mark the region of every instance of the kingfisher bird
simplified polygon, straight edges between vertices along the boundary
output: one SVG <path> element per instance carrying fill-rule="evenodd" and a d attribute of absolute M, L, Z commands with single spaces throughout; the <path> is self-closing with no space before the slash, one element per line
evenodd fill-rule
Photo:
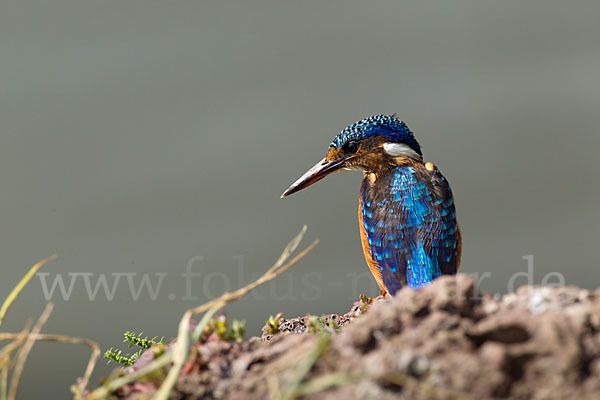
<path fill-rule="evenodd" d="M 358 218 L 363 251 L 368 266 L 384 296 L 391 296 L 404 286 L 419 288 L 442 275 L 453 275 L 457 273 L 461 256 L 461 233 L 457 220 L 453 196 L 449 183 L 436 166 L 430 162 L 424 162 L 420 146 L 411 130 L 394 115 L 376 115 L 361 120 L 345 128 L 332 141 L 325 157 L 305 173 L 282 194 L 282 198 L 301 190 L 335 172 L 342 170 L 358 170 L 364 174 L 359 195 Z"/>

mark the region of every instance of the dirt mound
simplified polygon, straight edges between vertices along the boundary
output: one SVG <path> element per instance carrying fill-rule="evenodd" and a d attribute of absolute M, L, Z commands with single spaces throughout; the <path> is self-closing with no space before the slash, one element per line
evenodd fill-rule
<path fill-rule="evenodd" d="M 193 356 L 178 381 L 173 399 L 219 398 L 240 399 L 292 398 L 339 399 L 369 398 L 386 399 L 404 398 L 411 399 L 519 398 L 552 399 L 561 398 L 600 399 L 600 288 L 593 292 L 573 287 L 524 287 L 501 298 L 476 293 L 473 280 L 468 275 L 460 274 L 455 277 L 442 277 L 421 290 L 403 289 L 393 298 L 357 301 L 346 315 L 341 316 L 333 314 L 319 318 L 309 316 L 287 320 L 282 318 L 276 327 L 264 326 L 262 340 L 257 338 L 244 343 L 231 343 L 217 340 L 195 345 Z M 142 398 L 156 390 L 156 383 L 149 381 L 126 386 L 118 393 L 121 397 Z"/>

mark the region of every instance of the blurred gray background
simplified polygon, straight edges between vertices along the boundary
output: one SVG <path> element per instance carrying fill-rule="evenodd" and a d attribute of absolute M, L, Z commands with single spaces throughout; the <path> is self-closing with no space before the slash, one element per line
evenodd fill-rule
<path fill-rule="evenodd" d="M 69 285 L 68 272 L 93 273 L 92 284 L 104 273 L 111 285 L 116 272 L 146 274 L 156 283 L 156 273 L 167 273 L 155 301 L 144 291 L 135 302 L 124 277 L 110 302 L 102 290 L 91 302 L 82 280 L 75 281 L 69 301 L 54 293 L 55 311 L 43 331 L 92 338 L 105 348 L 119 345 L 126 329 L 172 338 L 184 310 L 247 283 L 271 265 L 289 239 L 306 223 L 309 227 L 304 244 L 320 237 L 319 246 L 288 273 L 226 309 L 229 317 L 248 320 L 248 336 L 257 335 L 267 316 L 282 311 L 291 316 L 347 311 L 360 293 L 378 294 L 363 259 L 357 227 L 357 197 L 361 176 L 356 173 L 337 174 L 283 201 L 280 192 L 324 155 L 331 138 L 347 125 L 374 113 L 396 113 L 412 128 L 424 149 L 425 158 L 436 163 L 452 184 L 464 237 L 462 272 L 492 274 L 482 282 L 483 289 L 504 294 L 511 274 L 528 269 L 523 256 L 534 255 L 533 283 L 540 284 L 548 272 L 559 271 L 568 283 L 592 288 L 598 285 L 599 196 L 598 165 L 600 98 L 600 3 L 552 1 L 419 1 L 189 2 L 57 1 L 4 1 L 0 6 L 0 236 L 0 297 L 4 297 L 32 263 L 55 252 L 60 258 L 45 267 L 50 282 L 60 273 Z M 35 346 L 24 375 L 20 398 L 66 398 L 69 385 L 83 373 L 89 351 L 85 348 L 43 343 Z M 28 317 L 37 317 L 46 303 L 39 278 L 35 277 L 7 316 L 2 331 L 19 331 Z M 190 258 L 204 257 L 193 265 L 193 294 L 198 300 L 184 300 L 186 286 L 182 275 Z M 113 368 L 100 361 L 92 385 Z"/>

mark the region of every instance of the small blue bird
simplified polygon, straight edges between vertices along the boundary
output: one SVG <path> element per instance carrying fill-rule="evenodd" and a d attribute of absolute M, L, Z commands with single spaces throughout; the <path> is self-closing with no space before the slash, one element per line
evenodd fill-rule
<path fill-rule="evenodd" d="M 461 235 L 450 185 L 438 169 L 430 162 L 424 163 L 420 145 L 405 123 L 394 116 L 376 115 L 357 122 L 341 131 L 330 144 L 327 155 L 287 189 L 281 197 L 287 196 L 305 188 L 332 173 L 341 170 L 360 170 L 364 175 L 360 191 L 358 215 L 360 234 L 364 254 L 369 267 L 383 295 L 394 295 L 402 286 L 421 287 L 439 276 L 456 274 L 460 263 L 461 251 Z"/>

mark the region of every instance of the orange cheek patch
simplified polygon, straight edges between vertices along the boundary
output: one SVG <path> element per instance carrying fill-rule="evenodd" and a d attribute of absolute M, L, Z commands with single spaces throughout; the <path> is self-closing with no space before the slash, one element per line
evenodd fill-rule
<path fill-rule="evenodd" d="M 430 162 L 426 162 L 425 164 L 425 168 L 429 171 L 434 171 L 435 169 L 435 168 L 434 164 Z"/>
<path fill-rule="evenodd" d="M 330 148 L 326 156 L 326 161 L 329 162 L 335 160 L 339 158 L 341 152 L 341 148 Z"/>

